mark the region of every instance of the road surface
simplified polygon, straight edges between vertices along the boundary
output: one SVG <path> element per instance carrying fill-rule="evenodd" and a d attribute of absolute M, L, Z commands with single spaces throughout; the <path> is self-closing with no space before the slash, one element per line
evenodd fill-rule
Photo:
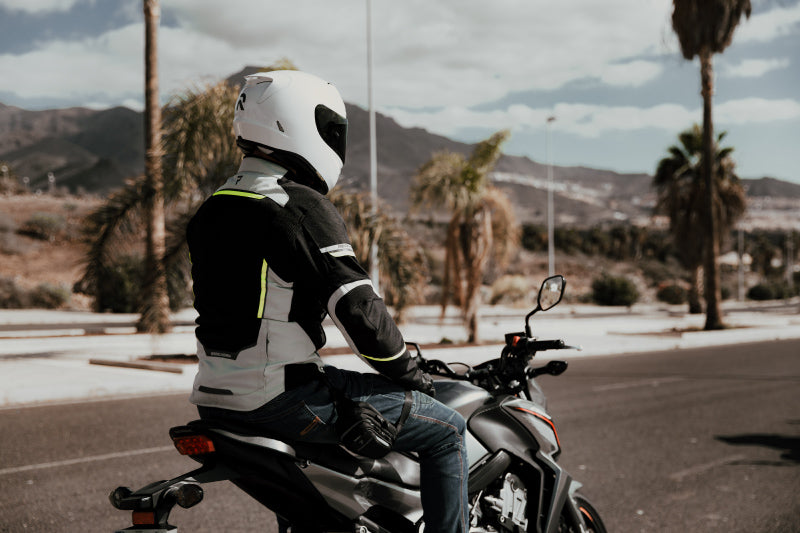
<path fill-rule="evenodd" d="M 539 378 L 548 395 L 563 448 L 561 462 L 583 485 L 612 532 L 800 532 L 800 369 L 800 340 L 620 356 L 573 359 L 566 374 Z M 113 509 L 106 498 L 116 485 L 139 486 L 177 475 L 195 466 L 194 462 L 176 454 L 167 435 L 168 428 L 196 417 L 184 394 L 158 397 L 73 403 L 47 406 L 0 409 L 0 533 L 110 531 L 130 525 L 128 513 Z M 206 499 L 191 510 L 175 509 L 171 521 L 183 532 L 275 531 L 273 516 L 226 482 L 206 486 Z"/>

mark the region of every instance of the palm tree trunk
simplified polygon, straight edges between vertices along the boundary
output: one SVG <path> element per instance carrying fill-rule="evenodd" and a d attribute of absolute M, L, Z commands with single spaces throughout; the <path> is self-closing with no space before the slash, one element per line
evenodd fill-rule
<path fill-rule="evenodd" d="M 689 314 L 699 314 L 703 312 L 702 306 L 700 300 L 701 274 L 702 267 L 696 266 L 690 269 L 690 285 L 688 294 Z"/>
<path fill-rule="evenodd" d="M 483 275 L 492 245 L 491 217 L 489 210 L 481 210 L 471 218 L 467 232 L 468 238 L 465 243 L 465 267 L 467 279 L 466 293 L 463 308 L 465 321 L 467 326 L 469 343 L 476 343 L 480 341 L 479 334 L 479 310 L 481 301 L 480 292 Z"/>
<path fill-rule="evenodd" d="M 461 222 L 460 217 L 456 215 L 451 220 L 448 226 L 445 244 L 445 256 L 444 275 L 442 284 L 441 307 L 441 314 L 440 318 L 444 320 L 447 306 L 451 299 L 456 306 L 462 307 L 464 299 L 464 294 L 462 278 L 461 266 L 464 262 L 461 256 Z"/>
<path fill-rule="evenodd" d="M 704 47 L 700 54 L 702 94 L 704 106 L 703 117 L 703 170 L 706 187 L 706 222 L 705 226 L 707 247 L 705 251 L 705 263 L 704 267 L 705 281 L 706 317 L 705 329 L 710 330 L 723 328 L 719 302 L 721 298 L 719 271 L 717 261 L 719 254 L 719 243 L 715 226 L 717 221 L 715 210 L 714 149 L 712 113 L 712 105 L 714 85 L 713 78 L 712 52 L 710 47 Z"/>
<path fill-rule="evenodd" d="M 141 303 L 141 314 L 137 327 L 139 332 L 162 333 L 171 330 L 169 318 L 169 303 L 167 289 L 166 274 L 163 263 L 166 235 L 161 158 L 161 109 L 159 98 L 157 61 L 157 34 L 160 9 L 158 0 L 144 0 L 145 38 L 145 165 L 146 194 L 147 200 L 145 206 L 146 232 L 145 259 L 145 279 Z"/>

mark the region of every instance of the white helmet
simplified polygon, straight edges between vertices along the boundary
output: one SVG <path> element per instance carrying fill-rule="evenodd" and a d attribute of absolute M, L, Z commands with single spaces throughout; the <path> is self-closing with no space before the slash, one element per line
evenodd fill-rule
<path fill-rule="evenodd" d="M 233 125 L 238 144 L 247 152 L 257 147 L 278 160 L 320 178 L 321 183 L 316 183 L 324 194 L 336 184 L 345 160 L 347 125 L 345 105 L 335 86 L 313 75 L 298 71 L 284 70 L 259 73 L 247 77 L 236 104 Z"/>

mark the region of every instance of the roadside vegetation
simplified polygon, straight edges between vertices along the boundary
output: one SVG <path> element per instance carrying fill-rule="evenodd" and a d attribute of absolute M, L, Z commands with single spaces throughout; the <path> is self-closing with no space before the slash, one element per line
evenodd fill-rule
<path fill-rule="evenodd" d="M 77 291 L 75 285 L 85 272 L 85 258 L 92 242 L 80 231 L 86 216 L 100 209 L 107 199 L 61 195 L 17 193 L 0 197 L 0 308 L 57 307 L 135 313 L 142 273 L 141 234 L 134 232 L 111 247 L 99 278 L 104 281 L 90 297 Z M 682 265 L 668 230 L 620 223 L 588 228 L 556 227 L 556 270 L 568 278 L 567 302 L 592 302 L 592 282 L 603 275 L 628 278 L 635 286 L 639 296 L 636 302 L 657 302 L 688 307 L 687 295 L 692 276 Z M 337 193 L 332 199 L 348 221 L 354 245 L 361 257 L 373 238 L 378 234 L 384 296 L 398 313 L 416 304 L 441 305 L 447 222 L 392 217 L 382 209 L 377 219 L 372 219 L 367 195 Z M 491 263 L 482 275 L 481 294 L 483 304 L 526 306 L 535 300 L 538 285 L 547 272 L 547 228 L 541 224 L 521 224 L 519 244 L 503 269 Z M 786 250 L 800 250 L 800 231 L 756 230 L 743 232 L 743 252 L 750 262 L 745 271 L 744 298 L 755 301 L 786 299 L 799 294 L 800 274 L 795 273 L 791 285 L 786 275 Z M 179 268 L 168 279 L 168 290 L 173 309 L 191 305 L 191 284 Z M 738 266 L 724 262 L 720 267 L 722 300 L 738 298 Z M 41 219 L 36 213 L 55 214 L 56 226 L 27 223 Z M 725 241 L 724 253 L 736 250 L 737 235 L 735 229 Z M 37 291 L 56 292 L 56 298 L 43 298 L 30 294 Z"/>
<path fill-rule="evenodd" d="M 148 108 L 149 146 L 146 172 L 106 198 L 95 201 L 89 214 L 81 211 L 82 240 L 75 235 L 77 210 L 43 208 L 6 215 L 0 202 L 0 254 L 9 259 L 0 266 L 0 307 L 91 305 L 96 311 L 141 312 L 141 330 L 164 331 L 165 306 L 177 309 L 191 304 L 191 285 L 184 227 L 201 202 L 236 169 L 240 158 L 230 128 L 238 88 L 223 81 L 177 94 L 164 109 Z M 724 327 L 719 308 L 720 300 L 742 294 L 753 300 L 788 298 L 799 294 L 800 276 L 785 267 L 788 253 L 800 250 L 800 233 L 757 230 L 741 232 L 742 254 L 752 259 L 743 277 L 737 264 L 719 261 L 722 254 L 732 249 L 733 233 L 746 208 L 745 193 L 737 176 L 731 148 L 720 146 L 725 134 L 714 135 L 712 118 L 713 54 L 722 52 L 730 43 L 742 16 L 750 17 L 750 0 L 709 0 L 710 9 L 697 10 L 695 1 L 674 0 L 673 25 L 685 59 L 700 58 L 703 122 L 678 134 L 678 142 L 657 165 L 653 186 L 658 195 L 656 211 L 671 220 L 667 230 L 623 224 L 555 227 L 556 270 L 569 278 L 568 300 L 627 307 L 642 301 L 688 306 L 689 312 L 706 314 L 706 330 Z M 380 204 L 374 214 L 368 199 L 357 191 L 338 191 L 331 195 L 349 227 L 355 251 L 368 270 L 370 245 L 378 243 L 381 291 L 401 321 L 409 305 L 439 304 L 443 314 L 450 303 L 460 308 L 470 341 L 477 340 L 477 314 L 481 303 L 529 306 L 547 269 L 547 227 L 516 223 L 511 200 L 491 183 L 490 175 L 510 132 L 502 130 L 476 145 L 472 155 L 439 152 L 417 170 L 411 188 L 412 213 L 404 218 L 393 216 Z M 7 162 L 1 162 L 0 200 L 32 196 Z M 84 261 L 77 275 L 74 255 L 68 265 L 64 250 L 73 250 Z M 442 214 L 445 223 L 423 218 L 422 212 Z M 268 68 L 295 68 L 288 59 Z M 147 60 L 154 63 L 156 51 L 151 47 Z"/>

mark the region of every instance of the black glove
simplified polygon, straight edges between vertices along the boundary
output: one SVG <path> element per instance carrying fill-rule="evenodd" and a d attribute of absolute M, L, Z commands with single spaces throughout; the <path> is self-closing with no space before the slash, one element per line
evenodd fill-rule
<path fill-rule="evenodd" d="M 422 373 L 422 386 L 416 390 L 418 390 L 426 394 L 431 397 L 435 397 L 435 389 L 434 382 L 430 375 L 426 373 Z"/>
<path fill-rule="evenodd" d="M 405 376 L 394 380 L 397 385 L 409 390 L 417 390 L 433 397 L 435 396 L 434 382 L 430 375 L 421 371 L 420 369 L 416 369 L 416 372 L 410 377 Z"/>

